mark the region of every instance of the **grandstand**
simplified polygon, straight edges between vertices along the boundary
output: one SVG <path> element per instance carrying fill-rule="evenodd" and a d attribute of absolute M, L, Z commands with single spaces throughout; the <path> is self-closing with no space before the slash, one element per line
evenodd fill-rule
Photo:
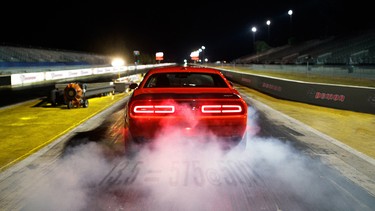
<path fill-rule="evenodd" d="M 311 40 L 298 43 L 297 44 L 281 46 L 270 49 L 266 51 L 244 56 L 233 61 L 234 63 L 239 64 L 305 64 L 307 63 L 321 65 L 375 65 L 375 30 L 369 30 L 371 31 L 360 32 L 337 36 L 333 36 L 328 38 Z"/>
<path fill-rule="evenodd" d="M 110 57 L 106 56 L 78 52 L 55 50 L 42 49 L 34 48 L 18 47 L 10 46 L 0 46 L 0 72 L 3 74 L 15 73 L 18 71 L 27 72 L 28 69 L 38 69 L 58 67 L 87 66 L 93 66 L 110 65 L 111 61 Z"/>
<path fill-rule="evenodd" d="M 277 46 L 265 51 L 243 56 L 232 61 L 231 63 L 247 65 L 253 64 L 266 65 L 307 65 L 323 66 L 327 65 L 340 66 L 375 66 L 375 30 L 368 30 L 344 35 L 334 36 L 322 39 L 315 39 L 282 46 Z M 22 47 L 6 46 L 0 46 L 0 74 L 10 74 L 20 72 L 45 71 L 42 69 L 64 69 L 76 66 L 83 67 L 100 66 L 111 65 L 111 58 L 107 56 L 79 52 Z"/>

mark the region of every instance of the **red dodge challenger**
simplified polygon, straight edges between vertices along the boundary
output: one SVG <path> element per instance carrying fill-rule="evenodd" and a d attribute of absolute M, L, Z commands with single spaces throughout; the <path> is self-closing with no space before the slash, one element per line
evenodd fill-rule
<path fill-rule="evenodd" d="M 215 136 L 216 142 L 220 142 L 224 148 L 230 148 L 237 145 L 243 140 L 246 133 L 248 105 L 232 85 L 219 70 L 205 67 L 183 66 L 173 66 L 169 67 L 161 67 L 149 70 L 145 75 L 140 84 L 131 84 L 129 88 L 134 89 L 125 107 L 125 133 L 124 138 L 126 151 L 132 152 L 140 146 L 151 142 L 168 129 L 174 132 L 178 131 L 181 137 L 194 137 L 194 140 L 204 141 L 209 139 L 208 135 Z"/>

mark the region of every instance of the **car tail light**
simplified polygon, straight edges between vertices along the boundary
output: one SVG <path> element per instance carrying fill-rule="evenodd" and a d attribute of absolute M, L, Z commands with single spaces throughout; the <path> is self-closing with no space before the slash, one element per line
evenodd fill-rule
<path fill-rule="evenodd" d="M 137 105 L 139 106 L 135 106 L 133 110 L 134 113 L 144 114 L 147 113 L 163 113 L 165 114 L 170 113 L 174 113 L 175 111 L 175 107 L 172 105 Z"/>
<path fill-rule="evenodd" d="M 239 105 L 203 105 L 201 108 L 201 112 L 204 113 L 241 113 L 242 111 L 242 107 Z"/>

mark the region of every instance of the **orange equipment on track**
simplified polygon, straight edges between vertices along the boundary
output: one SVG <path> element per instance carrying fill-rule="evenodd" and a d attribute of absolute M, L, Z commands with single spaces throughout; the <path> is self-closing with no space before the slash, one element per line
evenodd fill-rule
<path fill-rule="evenodd" d="M 75 83 L 71 83 L 67 85 L 64 90 L 64 99 L 69 109 L 75 107 L 79 107 L 81 106 L 85 108 L 88 107 L 88 101 L 85 97 L 85 93 L 87 88 L 86 85 L 86 84 Z"/>

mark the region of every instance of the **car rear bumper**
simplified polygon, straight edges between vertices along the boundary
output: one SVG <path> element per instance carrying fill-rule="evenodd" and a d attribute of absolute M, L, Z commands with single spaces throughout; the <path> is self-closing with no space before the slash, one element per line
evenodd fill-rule
<path fill-rule="evenodd" d="M 160 136 L 168 136 L 168 134 L 172 134 L 183 137 L 195 137 L 199 139 L 206 137 L 210 137 L 210 139 L 228 140 L 235 141 L 241 141 L 246 132 L 247 128 L 247 117 L 243 115 L 237 115 L 239 116 L 210 117 L 201 117 L 197 118 L 191 117 L 178 117 L 156 118 L 143 117 L 129 120 L 129 129 L 133 137 L 138 140 L 148 142 Z"/>

